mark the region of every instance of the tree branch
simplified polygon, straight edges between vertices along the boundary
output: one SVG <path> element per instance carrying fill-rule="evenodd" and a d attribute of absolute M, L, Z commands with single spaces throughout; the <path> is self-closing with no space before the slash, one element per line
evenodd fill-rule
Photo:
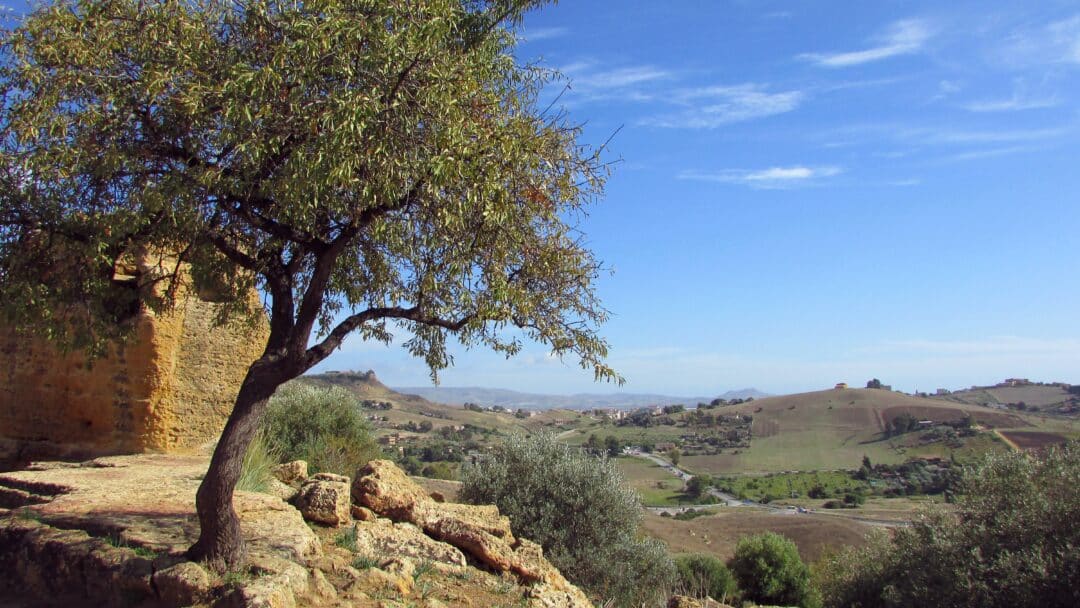
<path fill-rule="evenodd" d="M 442 328 L 452 331 L 459 331 L 467 324 L 476 319 L 476 313 L 470 313 L 456 320 L 451 320 L 424 313 L 419 306 L 407 307 L 373 307 L 347 317 L 333 329 L 327 337 L 306 351 L 304 362 L 304 370 L 309 369 L 329 356 L 341 343 L 347 335 L 365 323 L 377 319 L 400 319 Z"/>

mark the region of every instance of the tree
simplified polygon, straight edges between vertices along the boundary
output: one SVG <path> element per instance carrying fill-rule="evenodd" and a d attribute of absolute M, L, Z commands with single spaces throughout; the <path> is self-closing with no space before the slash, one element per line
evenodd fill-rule
<path fill-rule="evenodd" d="M 866 388 L 873 389 L 882 389 L 882 383 L 878 378 L 874 378 L 866 383 Z"/>
<path fill-rule="evenodd" d="M 309 2 L 210 0 L 60 0 L 39 7 L 0 40 L 0 298 L 9 325 L 99 353 L 131 324 L 117 323 L 133 305 L 168 311 L 187 288 L 212 288 L 224 321 L 268 315 L 270 332 L 265 351 L 249 368 L 196 499 L 201 532 L 189 556 L 229 567 L 243 561 L 243 543 L 231 500 L 244 453 L 276 388 L 331 355 L 348 335 L 390 343 L 393 328 L 408 332 L 406 348 L 436 372 L 451 364 L 447 338 L 513 355 L 523 345 L 506 327 L 515 326 L 559 355 L 572 354 L 599 379 L 621 380 L 604 361 L 608 348 L 596 329 L 606 318 L 592 285 L 602 268 L 572 224 L 581 210 L 602 193 L 606 168 L 597 151 L 577 143 L 581 131 L 561 114 L 538 111 L 537 96 L 551 74 L 514 63 L 512 26 L 544 0 L 316 0 Z M 158 270 L 121 283 L 116 270 L 135 258 L 159 259 Z M 264 296 L 265 312 L 249 296 L 254 287 Z"/>
<path fill-rule="evenodd" d="M 614 435 L 608 435 L 604 441 L 604 453 L 609 457 L 617 457 L 621 451 L 621 443 Z"/>
<path fill-rule="evenodd" d="M 759 603 L 775 605 L 810 607 L 820 604 L 810 585 L 808 568 L 801 559 L 794 543 L 789 539 L 772 532 L 766 532 L 761 534 L 744 538 L 738 542 L 734 556 L 729 564 L 743 592 L 744 598 Z"/>
<path fill-rule="evenodd" d="M 681 452 L 677 447 L 670 450 L 666 454 L 673 465 L 677 466 L 681 459 Z"/>
<path fill-rule="evenodd" d="M 514 524 L 515 533 L 540 543 L 551 562 L 573 582 L 598 599 L 614 599 L 617 606 L 639 606 L 647 599 L 666 598 L 665 591 L 675 580 L 675 568 L 661 542 L 639 536 L 643 512 L 639 496 L 625 484 L 623 477 L 613 460 L 594 456 L 561 443 L 550 433 L 534 436 L 515 435 L 493 449 L 490 456 L 462 469 L 460 499 L 472 504 L 495 504 Z"/>
<path fill-rule="evenodd" d="M 825 560 L 815 578 L 827 605 L 842 608 L 862 606 L 930 606 L 1010 608 L 1077 606 L 1080 599 L 1080 528 L 1074 524 L 1080 520 L 1080 444 L 1073 442 L 1038 455 L 1020 452 L 991 453 L 973 467 L 965 468 L 958 489 L 959 494 L 954 510 L 932 510 L 915 519 L 910 526 L 879 535 L 866 548 L 845 550 Z"/>
<path fill-rule="evenodd" d="M 737 592 L 737 585 L 731 572 L 721 560 L 712 555 L 702 554 L 677 555 L 675 561 L 679 574 L 682 591 L 690 596 L 699 598 L 710 597 L 724 603 Z"/>
<path fill-rule="evenodd" d="M 709 490 L 714 485 L 714 481 L 709 475 L 695 475 L 686 483 L 686 493 L 693 498 L 699 498 Z"/>

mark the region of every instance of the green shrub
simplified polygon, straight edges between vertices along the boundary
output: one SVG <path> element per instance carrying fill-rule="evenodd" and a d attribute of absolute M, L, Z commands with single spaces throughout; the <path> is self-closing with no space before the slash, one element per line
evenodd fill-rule
<path fill-rule="evenodd" d="M 789 539 L 770 531 L 741 539 L 737 544 L 735 554 L 729 564 L 745 599 L 764 604 L 811 608 L 820 605 L 810 585 L 810 572 L 799 556 L 796 545 Z"/>
<path fill-rule="evenodd" d="M 815 576 L 827 605 L 839 607 L 874 606 L 928 606 L 1011 608 L 1080 606 L 1080 470 L 1080 447 L 1074 442 L 1038 457 L 1023 453 L 989 454 L 982 462 L 963 471 L 955 513 L 933 510 L 921 514 L 909 528 L 896 529 L 892 538 L 879 534 L 868 547 L 844 551 L 824 561 Z"/>
<path fill-rule="evenodd" d="M 278 454 L 282 461 L 301 459 L 307 461 L 312 472 L 328 472 L 350 476 L 370 460 L 381 457 L 381 452 L 371 436 L 369 428 L 362 415 L 358 398 L 340 387 L 321 388 L 299 383 L 289 383 L 279 388 L 271 400 L 263 422 L 262 432 L 270 449 Z"/>
<path fill-rule="evenodd" d="M 613 601 L 615 606 L 635 606 L 664 599 L 677 577 L 675 567 L 661 542 L 637 537 L 643 510 L 638 495 L 626 486 L 614 462 L 593 456 L 560 443 L 550 433 L 530 437 L 515 435 L 493 450 L 491 455 L 462 469 L 461 501 L 477 504 L 494 504 L 512 520 L 515 533 L 540 543 L 549 559 L 570 580 L 596 598 Z"/>
<path fill-rule="evenodd" d="M 737 584 L 733 574 L 723 562 L 714 556 L 701 554 L 693 554 L 675 557 L 675 562 L 679 573 L 680 583 L 679 587 L 683 594 L 699 598 L 710 597 L 726 604 L 728 599 L 737 593 Z"/>
<path fill-rule="evenodd" d="M 280 456 L 271 449 L 262 432 L 258 432 L 249 445 L 242 462 L 241 473 L 236 487 L 237 491 L 266 492 L 269 487 L 269 483 L 272 478 L 272 468 L 280 462 Z"/>

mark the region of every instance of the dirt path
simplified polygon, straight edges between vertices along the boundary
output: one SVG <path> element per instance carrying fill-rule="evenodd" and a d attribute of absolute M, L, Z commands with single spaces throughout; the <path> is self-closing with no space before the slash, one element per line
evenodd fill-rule
<path fill-rule="evenodd" d="M 1017 443 L 1010 439 L 1005 435 L 1001 433 L 998 429 L 994 429 L 993 433 L 1009 447 L 1013 451 L 1020 451 L 1021 449 Z"/>

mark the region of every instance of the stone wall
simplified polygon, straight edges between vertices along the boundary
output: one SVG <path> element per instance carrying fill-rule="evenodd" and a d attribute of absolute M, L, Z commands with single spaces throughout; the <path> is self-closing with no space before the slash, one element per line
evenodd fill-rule
<path fill-rule="evenodd" d="M 80 353 L 62 354 L 45 341 L 15 336 L 12 331 L 0 330 L 0 439 L 0 450 L 12 459 L 18 450 L 23 457 L 83 456 L 151 451 L 172 451 L 206 443 L 220 434 L 248 366 L 262 353 L 269 330 L 265 321 L 255 328 L 240 323 L 222 327 L 214 323 L 217 304 L 190 295 L 180 300 L 172 311 L 158 316 L 146 309 L 137 314 L 135 333 L 127 343 L 116 345 L 108 356 L 89 363 Z"/>

